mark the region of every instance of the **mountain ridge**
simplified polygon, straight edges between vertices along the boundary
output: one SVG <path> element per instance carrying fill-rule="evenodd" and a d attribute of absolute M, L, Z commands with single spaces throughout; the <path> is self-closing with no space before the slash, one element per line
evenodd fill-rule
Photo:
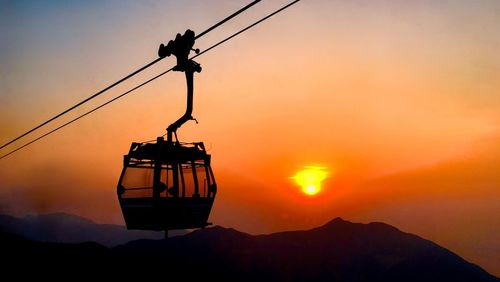
<path fill-rule="evenodd" d="M 359 281 L 431 281 L 438 279 L 442 281 L 499 281 L 475 264 L 469 263 L 459 256 L 431 241 L 410 233 L 406 233 L 388 224 L 377 222 L 365 224 L 351 222 L 337 218 L 319 227 L 307 230 L 289 231 L 269 234 L 251 235 L 229 228 L 217 226 L 192 232 L 184 236 L 176 237 L 160 243 L 142 241 L 132 242 L 114 249 L 123 254 L 132 249 L 135 255 L 152 255 L 168 261 L 185 255 L 178 250 L 188 250 L 187 254 L 196 251 L 198 256 L 217 261 L 233 270 L 232 276 L 246 272 L 246 278 L 261 279 L 255 272 L 276 281 L 315 281 L 322 281 L 331 277 L 340 277 L 346 281 L 357 281 L 356 275 L 358 271 L 368 278 Z M 330 264 L 335 265 L 334 272 L 322 267 Z M 417 275 L 415 279 L 410 276 Z"/>
<path fill-rule="evenodd" d="M 94 243 L 68 244 L 35 242 L 19 237 L 14 237 L 0 232 L 0 246 L 11 262 L 21 262 L 29 265 L 33 263 L 42 268 L 55 265 L 61 266 L 64 271 L 81 271 L 83 266 L 90 277 L 97 271 L 120 278 L 129 278 L 133 276 L 143 279 L 163 274 L 188 280 L 214 278 L 223 281 L 376 281 L 461 281 L 487 282 L 500 280 L 476 265 L 472 264 L 450 251 L 430 241 L 413 234 L 404 232 L 388 224 L 376 222 L 366 224 L 349 222 L 340 218 L 336 218 L 321 226 L 307 230 L 300 230 L 258 235 L 251 235 L 234 229 L 217 226 L 196 230 L 185 235 L 173 237 L 167 240 L 145 239 L 136 240 L 110 248 Z"/>
<path fill-rule="evenodd" d="M 10 233 L 18 234 L 28 239 L 37 241 L 63 243 L 80 243 L 92 241 L 108 247 L 112 247 L 142 238 L 159 239 L 164 239 L 164 232 L 149 231 L 127 230 L 125 226 L 109 224 L 99 224 L 89 219 L 78 216 L 62 212 L 37 215 L 28 215 L 20 218 L 8 215 L 0 215 L 0 229 Z M 187 234 L 187 231 L 180 230 L 175 232 L 170 232 L 171 236 Z"/>

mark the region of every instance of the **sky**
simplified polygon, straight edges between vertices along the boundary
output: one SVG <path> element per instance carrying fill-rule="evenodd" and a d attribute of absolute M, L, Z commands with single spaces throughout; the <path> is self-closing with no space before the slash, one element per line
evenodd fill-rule
<path fill-rule="evenodd" d="M 204 70 L 195 76 L 195 102 L 193 115 L 200 123 L 187 123 L 178 132 L 181 141 L 203 141 L 212 155 L 212 165 L 218 185 L 218 193 L 210 219 L 212 223 L 255 234 L 316 227 L 338 216 L 357 222 L 381 221 L 431 240 L 480 265 L 493 274 L 500 275 L 500 221 L 496 215 L 500 213 L 500 65 L 500 1 L 383 1 L 304 0 L 277 16 L 198 58 Z M 4 143 L 156 58 L 158 46 L 190 28 L 198 33 L 251 1 L 10 1 L 0 0 L 0 143 Z M 151 140 L 165 133 L 165 128 L 183 113 L 185 104 L 185 79 L 181 73 L 170 73 L 72 125 L 0 161 L 0 212 L 19 216 L 62 211 L 90 218 L 97 222 L 124 224 L 116 196 L 116 183 L 131 142 Z M 283 0 L 265 1 L 197 41 L 196 48 L 204 49 L 287 3 Z M 173 66 L 174 58 L 168 58 L 34 135 L 39 135 Z M 291 177 L 309 165 L 323 167 L 329 172 L 316 196 L 305 195 Z"/>

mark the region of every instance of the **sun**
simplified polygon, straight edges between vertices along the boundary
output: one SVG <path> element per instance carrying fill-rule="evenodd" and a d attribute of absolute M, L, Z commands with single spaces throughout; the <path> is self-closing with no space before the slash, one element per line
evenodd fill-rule
<path fill-rule="evenodd" d="M 328 174 L 325 167 L 313 166 L 306 166 L 303 170 L 299 171 L 296 175 L 290 178 L 294 179 L 297 185 L 301 186 L 302 192 L 309 196 L 313 196 L 317 194 L 321 191 L 321 182 L 326 178 Z"/>

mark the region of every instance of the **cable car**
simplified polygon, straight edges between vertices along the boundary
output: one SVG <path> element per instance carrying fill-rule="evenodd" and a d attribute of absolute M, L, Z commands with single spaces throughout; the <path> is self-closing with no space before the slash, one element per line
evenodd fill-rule
<path fill-rule="evenodd" d="M 127 228 L 145 230 L 163 230 L 201 228 L 209 226 L 208 219 L 215 197 L 217 189 L 216 183 L 211 166 L 211 157 L 206 151 L 203 142 L 183 143 L 178 140 L 176 132 L 186 121 L 195 120 L 192 116 L 193 100 L 193 80 L 195 72 L 202 72 L 199 64 L 187 58 L 194 44 L 195 38 L 193 31 L 187 30 L 183 36 L 179 34 L 165 46 L 161 45 L 158 53 L 160 57 L 175 55 L 177 59 L 177 64 L 172 70 L 185 73 L 187 85 L 187 105 L 185 114 L 167 128 L 167 141 L 162 137 L 158 137 L 155 142 L 133 142 L 128 153 L 124 158 L 123 169 L 117 187 L 118 197 Z"/>
<path fill-rule="evenodd" d="M 125 220 L 128 229 L 159 230 L 202 228 L 208 225 L 207 221 L 213 204 L 216 192 L 216 183 L 210 164 L 211 156 L 206 151 L 202 142 L 190 143 L 170 142 L 160 137 L 153 143 L 132 143 L 129 153 L 124 158 L 124 167 L 119 181 L 118 190 L 119 200 Z"/>

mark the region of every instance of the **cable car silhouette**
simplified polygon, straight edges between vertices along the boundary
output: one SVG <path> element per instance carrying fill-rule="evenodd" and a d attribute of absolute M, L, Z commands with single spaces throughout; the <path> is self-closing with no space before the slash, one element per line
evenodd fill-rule
<path fill-rule="evenodd" d="M 176 56 L 177 64 L 172 70 L 185 73 L 187 85 L 187 105 L 185 114 L 167 128 L 167 140 L 159 136 L 156 141 L 132 143 L 128 154 L 124 156 L 123 169 L 121 173 L 117 187 L 118 197 L 127 228 L 145 230 L 163 230 L 199 228 L 203 228 L 210 224 L 208 219 L 217 191 L 217 186 L 211 166 L 211 156 L 207 153 L 203 142 L 183 143 L 178 140 L 176 132 L 184 123 L 190 120 L 196 120 L 192 117 L 193 101 L 193 81 L 195 72 L 201 72 L 201 66 L 187 57 L 195 44 L 195 36 L 193 31 L 187 30 L 183 35 L 179 34 L 165 46 L 161 44 L 158 53 L 161 58 L 172 55 Z"/>

